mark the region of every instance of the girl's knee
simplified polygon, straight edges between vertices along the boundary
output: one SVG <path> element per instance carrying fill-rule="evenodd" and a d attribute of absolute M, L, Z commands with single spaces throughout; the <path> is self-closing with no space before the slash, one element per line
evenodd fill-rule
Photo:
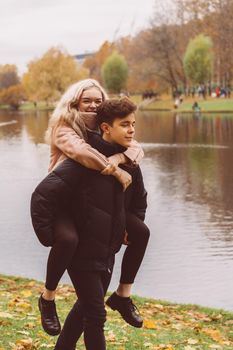
<path fill-rule="evenodd" d="M 59 239 L 59 244 L 63 244 L 61 245 L 66 249 L 76 250 L 79 241 L 78 236 L 76 233 L 72 233 L 74 234 L 65 235 Z"/>

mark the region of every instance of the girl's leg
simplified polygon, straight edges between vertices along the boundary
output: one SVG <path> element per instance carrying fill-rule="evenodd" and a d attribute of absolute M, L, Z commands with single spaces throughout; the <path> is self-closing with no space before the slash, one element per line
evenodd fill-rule
<path fill-rule="evenodd" d="M 145 252 L 148 242 L 150 234 L 149 230 L 145 223 L 133 214 L 127 212 L 126 217 L 126 230 L 128 233 L 128 240 L 130 243 L 126 248 L 123 258 L 121 267 L 121 271 L 120 284 L 133 284 L 135 278 L 143 260 Z M 129 296 L 127 295 L 121 295 L 124 296 Z"/>
<path fill-rule="evenodd" d="M 54 227 L 55 242 L 53 246 L 50 251 L 47 264 L 47 270 L 46 281 L 45 286 L 48 291 L 55 291 L 60 280 L 65 271 L 68 267 L 76 250 L 78 243 L 78 234 L 75 226 L 72 219 L 69 215 L 65 213 L 61 213 L 59 217 L 57 217 Z"/>
<path fill-rule="evenodd" d="M 39 300 L 39 309 L 41 313 L 41 320 L 44 330 L 51 335 L 59 335 L 61 327 L 56 310 L 56 306 L 54 300 L 57 286 L 62 276 L 70 263 L 78 244 L 78 235 L 72 219 L 68 215 L 63 212 L 61 212 L 55 223 L 53 233 L 54 231 L 54 238 L 55 242 L 50 251 L 47 266 L 47 272 L 45 289 Z"/>

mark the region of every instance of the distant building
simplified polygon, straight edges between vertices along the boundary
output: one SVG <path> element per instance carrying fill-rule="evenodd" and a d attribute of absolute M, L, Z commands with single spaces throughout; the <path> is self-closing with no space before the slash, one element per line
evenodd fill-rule
<path fill-rule="evenodd" d="M 82 64 L 85 60 L 86 58 L 94 55 L 95 54 L 93 51 L 92 53 L 88 53 L 78 54 L 73 56 L 78 62 L 78 63 Z"/>

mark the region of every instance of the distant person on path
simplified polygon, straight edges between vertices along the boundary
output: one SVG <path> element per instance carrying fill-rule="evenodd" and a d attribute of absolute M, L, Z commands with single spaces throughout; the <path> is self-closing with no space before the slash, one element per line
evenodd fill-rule
<path fill-rule="evenodd" d="M 124 166 L 131 174 L 133 181 L 124 194 L 118 182 L 112 177 L 103 176 L 98 171 L 90 170 L 72 160 L 67 159 L 54 169 L 36 188 L 32 206 L 37 206 L 39 210 L 35 218 L 36 224 L 50 223 L 54 213 L 54 203 L 60 204 L 63 212 L 64 206 L 71 212 L 78 229 L 80 241 L 68 267 L 68 272 L 74 285 L 78 299 L 68 316 L 56 345 L 55 350 L 74 350 L 77 341 L 84 330 L 84 339 L 87 350 L 106 350 L 103 326 L 106 318 L 104 304 L 104 296 L 107 290 L 111 277 L 114 261 L 114 255 L 119 249 L 123 241 L 128 220 L 140 231 L 144 230 L 149 239 L 149 230 L 143 222 L 146 208 L 146 193 L 139 167 L 130 167 Z M 88 131 L 90 144 L 107 156 L 122 152 L 132 144 L 134 132 L 135 117 L 134 113 L 136 106 L 126 98 L 119 100 L 109 100 L 102 103 L 97 111 L 97 119 L 103 133 L 101 138 L 99 134 Z M 132 249 L 130 256 L 131 265 L 140 265 L 138 257 Z M 112 295 L 107 301 L 108 306 L 115 308 L 119 300 Z M 124 298 L 124 305 L 129 305 L 134 308 L 130 298 Z M 47 216 L 39 209 L 44 207 L 48 208 L 46 209 Z M 128 271 L 128 279 L 132 277 Z"/>
<path fill-rule="evenodd" d="M 124 170 L 117 166 L 121 163 L 127 163 L 135 166 L 142 158 L 143 152 L 140 146 L 136 141 L 132 141 L 131 146 L 124 152 L 108 157 L 99 152 L 88 143 L 88 130 L 96 130 L 96 112 L 97 108 L 103 101 L 107 99 L 107 94 L 97 81 L 90 79 L 86 79 L 71 86 L 62 97 L 52 115 L 47 133 L 47 139 L 49 139 L 51 146 L 51 153 L 49 171 L 51 171 L 66 159 L 70 158 L 87 167 L 101 172 L 105 175 L 113 175 L 122 183 L 124 190 L 128 187 L 131 181 L 131 176 Z M 52 247 L 50 251 L 47 266 L 47 271 L 45 288 L 39 300 L 39 306 L 44 330 L 51 335 L 56 335 L 60 333 L 60 325 L 54 300 L 57 286 L 61 278 L 68 266 L 78 246 L 79 240 L 79 235 L 71 217 L 69 212 L 64 211 L 54 221 L 52 229 L 44 225 L 36 226 L 34 223 L 34 228 L 42 244 Z M 132 303 L 124 303 L 126 299 L 131 302 L 130 295 L 133 282 L 141 263 L 146 247 L 148 239 L 148 234 L 137 229 L 133 223 L 129 219 L 127 223 L 126 229 L 129 235 L 131 234 L 130 243 L 125 252 L 122 263 L 122 269 L 120 283 L 116 292 L 113 296 L 119 304 L 114 306 L 128 323 L 137 327 L 142 326 L 142 319 Z M 131 249 L 139 256 L 137 265 L 133 266 L 129 259 Z M 124 278 L 129 273 L 133 277 L 129 280 Z M 36 213 L 32 206 L 32 216 L 36 217 Z"/>
<path fill-rule="evenodd" d="M 197 101 L 195 101 L 192 106 L 192 110 L 195 112 L 200 112 L 201 110 L 201 109 Z"/>

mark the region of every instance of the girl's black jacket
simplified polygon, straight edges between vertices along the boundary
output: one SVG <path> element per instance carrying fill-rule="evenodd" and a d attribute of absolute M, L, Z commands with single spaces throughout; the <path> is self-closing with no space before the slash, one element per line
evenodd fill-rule
<path fill-rule="evenodd" d="M 107 269 L 114 259 L 114 255 L 120 248 L 123 241 L 125 229 L 125 215 L 126 211 L 133 213 L 142 220 L 144 220 L 147 203 L 146 199 L 147 195 L 144 185 L 140 168 L 137 166 L 131 167 L 121 166 L 131 174 L 132 178 L 132 183 L 124 193 L 121 184 L 112 176 L 108 176 L 102 175 L 97 171 L 89 169 L 70 159 L 67 159 L 58 166 L 43 180 L 38 185 L 32 195 L 31 200 L 31 213 L 32 223 L 36 234 L 41 243 L 46 246 L 52 246 L 54 242 L 53 229 L 56 218 L 63 211 L 70 213 L 71 217 L 75 222 L 79 239 L 78 248 L 76 254 L 76 258 L 78 265 L 81 269 Z M 110 144 L 102 139 L 100 135 L 95 133 L 89 133 L 89 143 L 99 151 L 108 157 L 125 150 L 120 146 Z"/>

